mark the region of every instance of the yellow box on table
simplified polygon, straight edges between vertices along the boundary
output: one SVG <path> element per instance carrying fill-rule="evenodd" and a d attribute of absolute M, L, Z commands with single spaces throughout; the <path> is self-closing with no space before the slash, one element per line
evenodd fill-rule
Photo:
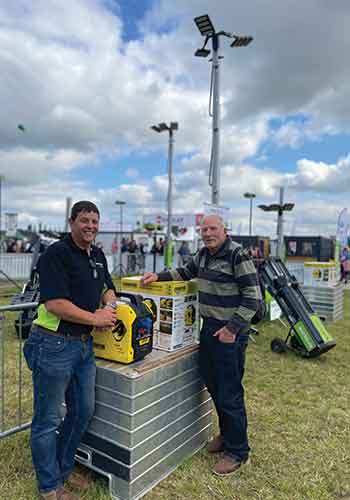
<path fill-rule="evenodd" d="M 138 294 L 142 296 L 145 302 L 152 309 L 154 320 L 154 330 L 153 347 L 161 350 L 172 351 L 198 343 L 199 310 L 198 309 L 198 287 L 196 282 L 192 281 L 180 281 L 154 282 L 148 285 L 141 285 L 141 277 L 128 277 L 121 280 L 122 291 L 134 294 Z"/>
<path fill-rule="evenodd" d="M 339 271 L 337 266 L 334 261 L 324 262 L 304 262 L 304 286 L 335 286 L 339 280 Z"/>

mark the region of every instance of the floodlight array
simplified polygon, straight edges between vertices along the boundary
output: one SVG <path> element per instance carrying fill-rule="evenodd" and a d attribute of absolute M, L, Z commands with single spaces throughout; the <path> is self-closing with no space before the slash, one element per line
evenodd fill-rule
<path fill-rule="evenodd" d="M 208 15 L 203 15 L 195 18 L 194 17 L 194 21 L 202 36 L 210 36 L 214 34 L 215 30 L 213 25 Z"/>
<path fill-rule="evenodd" d="M 231 47 L 244 47 L 248 45 L 253 41 L 253 37 L 251 36 L 241 36 L 233 35 L 234 39 L 232 43 L 231 42 Z"/>

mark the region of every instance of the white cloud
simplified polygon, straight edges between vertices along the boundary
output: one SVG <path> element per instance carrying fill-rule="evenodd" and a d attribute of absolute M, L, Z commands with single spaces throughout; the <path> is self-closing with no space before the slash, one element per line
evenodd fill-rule
<path fill-rule="evenodd" d="M 306 118 L 301 116 L 299 121 L 291 120 L 285 122 L 275 131 L 271 132 L 271 140 L 275 142 L 278 146 L 283 147 L 287 146 L 293 149 L 299 149 L 306 141 L 319 142 L 326 136 L 333 136 L 340 132 L 336 127 L 336 126 L 321 120 L 315 119 L 311 117 Z"/>
<path fill-rule="evenodd" d="M 297 162 L 297 171 L 295 175 L 290 175 L 290 182 L 292 187 L 298 191 L 312 191 L 316 193 L 348 193 L 350 185 L 350 155 L 345 158 L 340 158 L 336 164 L 327 164 L 324 162 L 316 162 L 306 159 L 302 159 Z"/>
<path fill-rule="evenodd" d="M 304 134 L 303 125 L 291 122 L 290 122 L 285 124 L 284 124 L 278 129 L 274 135 L 274 139 L 279 146 L 289 146 L 295 149 L 299 148 L 302 144 L 304 140 L 305 135 Z"/>
<path fill-rule="evenodd" d="M 64 217 L 64 196 L 94 199 L 108 214 L 117 198 L 125 199 L 130 209 L 165 210 L 168 181 L 162 166 L 156 175 L 143 167 L 141 156 L 165 151 L 166 135 L 150 132 L 149 126 L 163 120 L 179 121 L 179 129 L 175 135 L 174 212 L 201 210 L 203 201 L 209 201 L 208 173 L 212 125 L 208 113 L 210 77 L 209 61 L 193 57 L 194 51 L 203 41 L 193 22 L 193 16 L 208 12 L 219 29 L 254 35 L 254 43 L 248 48 L 233 50 L 223 39 L 221 67 L 221 96 L 222 106 L 220 163 L 222 203 L 234 207 L 236 215 L 245 210 L 243 191 L 254 191 L 260 199 L 277 199 L 276 187 L 289 181 L 300 206 L 307 207 L 298 194 L 308 191 L 317 199 L 317 193 L 334 198 L 334 211 L 344 203 L 349 186 L 349 157 L 335 159 L 333 164 L 302 157 L 289 172 L 261 168 L 252 158 L 261 152 L 261 146 L 270 141 L 280 146 L 298 149 L 307 141 L 321 141 L 322 137 L 348 131 L 350 88 L 347 84 L 349 70 L 344 61 L 350 47 L 350 37 L 343 28 L 350 17 L 350 3 L 341 1 L 336 5 L 312 0 L 295 8 L 295 1 L 255 0 L 232 2 L 223 0 L 215 10 L 208 0 L 156 1 L 153 9 L 140 24 L 144 38 L 129 42 L 123 42 L 123 20 L 99 0 L 74 0 L 70 2 L 17 0 L 0 4 L 0 68 L 2 79 L 0 86 L 0 172 L 5 175 L 5 209 L 19 211 L 21 221 L 43 218 L 59 221 Z M 103 166 L 103 158 L 124 158 L 132 151 L 139 152 L 140 162 L 122 170 L 125 175 L 115 189 L 107 178 L 103 189 L 84 176 L 73 175 L 82 167 Z M 311 228 L 323 223 L 323 212 L 306 210 L 304 224 Z M 277 131 L 269 130 L 269 120 L 274 117 L 280 118 L 282 125 Z M 271 226 L 260 212 L 256 220 L 265 231 Z M 295 114 L 307 117 L 302 123 L 289 117 Z M 27 131 L 21 134 L 16 126 L 21 122 Z"/>
<path fill-rule="evenodd" d="M 44 181 L 52 180 L 59 175 L 62 176 L 84 163 L 94 163 L 95 157 L 91 154 L 85 154 L 81 152 L 67 149 L 61 150 L 34 150 L 23 148 L 19 148 L 8 151 L 0 151 L 0 172 L 5 178 L 7 184 L 21 186 L 25 186 L 42 183 Z"/>
<path fill-rule="evenodd" d="M 149 190 L 147 186 L 134 184 L 130 184 L 126 185 L 122 185 L 116 190 L 117 198 L 124 200 L 130 200 L 133 204 L 142 206 L 146 204 L 152 200 L 152 195 Z"/>

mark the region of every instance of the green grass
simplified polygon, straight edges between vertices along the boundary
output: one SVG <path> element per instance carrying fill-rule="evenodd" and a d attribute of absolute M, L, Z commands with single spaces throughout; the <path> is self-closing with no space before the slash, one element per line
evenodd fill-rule
<path fill-rule="evenodd" d="M 305 360 L 291 352 L 281 355 L 270 352 L 270 341 L 274 336 L 286 336 L 286 331 L 279 322 L 265 323 L 261 328 L 261 333 L 249 347 L 247 358 L 245 381 L 251 451 L 251 463 L 229 478 L 217 478 L 211 474 L 211 468 L 215 462 L 215 457 L 209 457 L 204 450 L 184 462 L 177 470 L 145 496 L 145 500 L 198 500 L 350 500 L 350 330 L 350 294 L 347 290 L 344 308 L 345 316 L 343 320 L 326 326 L 337 341 L 337 347 L 319 358 Z M 0 441 L 0 500 L 31 500 L 37 498 L 29 448 L 29 433 L 26 431 Z M 81 499 L 108 500 L 109 496 L 106 480 L 85 470 L 93 479 L 89 490 L 81 495 Z"/>

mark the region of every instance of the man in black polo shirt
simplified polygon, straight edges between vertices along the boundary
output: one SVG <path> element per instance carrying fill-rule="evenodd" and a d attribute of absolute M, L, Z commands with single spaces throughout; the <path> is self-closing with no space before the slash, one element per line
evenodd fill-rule
<path fill-rule="evenodd" d="M 34 413 L 31 429 L 31 450 L 41 498 L 48 500 L 64 500 L 79 498 L 63 489 L 63 485 L 70 475 L 74 466 L 74 457 L 82 436 L 94 412 L 95 374 L 96 370 L 91 332 L 94 327 L 112 327 L 116 320 L 115 304 L 116 298 L 115 289 L 108 271 L 106 259 L 101 249 L 92 244 L 99 229 L 99 212 L 97 206 L 88 201 L 80 201 L 72 207 L 70 222 L 72 232 L 65 239 L 50 246 L 39 260 L 40 293 L 41 298 L 37 318 L 34 323 L 31 334 L 24 346 L 24 353 L 28 366 L 32 370 L 34 401 Z M 100 308 L 101 300 L 105 307 Z"/>

